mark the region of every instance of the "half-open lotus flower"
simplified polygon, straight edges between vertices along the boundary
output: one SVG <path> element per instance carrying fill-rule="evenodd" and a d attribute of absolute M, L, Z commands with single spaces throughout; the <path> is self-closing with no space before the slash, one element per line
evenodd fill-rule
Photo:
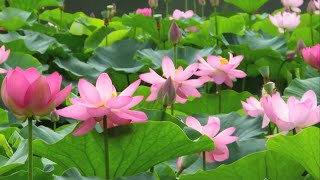
<path fill-rule="evenodd" d="M 2 84 L 1 93 L 3 102 L 8 108 L 12 110 L 14 114 L 18 116 L 20 119 L 24 120 L 28 117 L 35 116 L 42 116 L 47 115 L 51 112 L 64 101 L 69 94 L 72 88 L 71 84 L 67 86 L 67 87 L 60 91 L 62 80 L 62 76 L 55 72 L 47 77 L 42 75 L 34 68 L 30 68 L 26 70 L 22 70 L 22 69 L 18 67 L 15 69 L 9 69 L 9 70 Z"/>
<path fill-rule="evenodd" d="M 263 109 L 265 113 L 271 121 L 275 123 L 280 130 L 281 131 L 289 131 L 295 128 L 299 132 L 303 128 L 305 128 L 320 122 L 320 106 L 317 106 L 317 98 L 315 93 L 311 89 L 302 96 L 301 100 L 297 100 L 294 96 L 289 97 L 287 103 L 282 99 L 279 93 L 276 93 L 273 95 L 261 100 Z"/>
<path fill-rule="evenodd" d="M 185 11 L 187 12 L 180 11 L 179 9 L 175 9 L 177 10 L 174 10 L 172 17 L 170 17 L 170 20 L 178 20 L 183 18 L 186 19 L 191 18 L 194 14 L 195 13 L 191 10 Z"/>
<path fill-rule="evenodd" d="M 263 128 L 264 128 L 268 125 L 270 121 L 268 117 L 268 116 L 265 115 L 264 110 L 262 106 L 261 101 L 264 97 L 259 101 L 255 98 L 253 97 L 249 97 L 246 102 L 241 101 L 244 111 L 245 109 L 246 114 L 252 117 L 264 116 L 263 117 L 262 129 Z"/>
<path fill-rule="evenodd" d="M 114 87 L 110 78 L 107 73 L 101 73 L 98 78 L 95 86 L 90 83 L 84 79 L 80 79 L 78 85 L 80 96 L 80 98 L 71 98 L 70 101 L 72 105 L 62 109 L 55 111 L 60 115 L 65 117 L 72 118 L 83 122 L 82 123 L 81 126 L 72 134 L 77 135 L 82 135 L 95 128 L 96 122 L 100 122 L 101 127 L 103 127 L 102 120 L 104 116 L 107 116 L 108 122 L 107 124 L 108 128 L 119 125 L 126 124 L 133 122 L 139 122 L 144 121 L 148 118 L 143 112 L 128 110 L 132 107 L 138 104 L 143 98 L 142 96 L 131 97 L 140 84 L 140 80 L 136 81 L 125 89 L 122 93 L 118 95 Z"/>
<path fill-rule="evenodd" d="M 279 12 L 273 16 L 271 15 L 269 15 L 269 18 L 273 25 L 274 24 L 277 28 L 278 26 L 279 32 L 284 33 L 285 30 L 292 30 L 296 28 L 300 23 L 300 16 L 295 13 L 286 12 L 280 13 L 282 12 Z"/>
<path fill-rule="evenodd" d="M 302 55 L 305 61 L 306 62 L 314 68 L 318 70 L 320 70 L 320 44 L 318 44 L 312 47 L 307 47 L 302 49 Z"/>
<path fill-rule="evenodd" d="M 290 8 L 291 10 L 295 12 L 300 13 L 301 11 L 299 7 L 303 4 L 303 0 L 281 0 L 282 4 L 286 7 Z"/>
<path fill-rule="evenodd" d="M 199 121 L 195 118 L 191 116 L 187 117 L 186 122 L 187 126 L 198 131 L 199 132 L 204 135 L 206 135 L 212 139 L 215 145 L 215 149 L 211 151 L 208 151 L 204 154 L 206 154 L 206 161 L 208 162 L 223 161 L 228 159 L 229 157 L 229 151 L 227 145 L 228 144 L 235 142 L 238 138 L 237 136 L 233 136 L 231 135 L 235 132 L 236 128 L 232 127 L 226 129 L 219 133 L 220 129 L 220 120 L 219 118 L 210 116 L 206 125 L 202 126 Z"/>
<path fill-rule="evenodd" d="M 6 50 L 5 47 L 6 46 L 1 46 L 0 51 L 0 64 L 4 63 L 8 58 L 10 53 L 10 50 Z M 0 68 L 0 74 L 6 73 L 7 71 L 6 69 Z"/>
<path fill-rule="evenodd" d="M 233 85 L 232 79 L 238 78 L 242 78 L 246 77 L 246 73 L 242 71 L 235 69 L 241 64 L 239 63 L 243 60 L 243 56 L 241 55 L 233 57 L 233 56 L 230 52 L 229 55 L 229 60 L 219 56 L 213 56 L 211 55 L 207 57 L 207 61 L 205 61 L 202 57 L 198 56 L 197 55 L 197 59 L 202 63 L 199 66 L 199 71 L 198 71 L 194 74 L 200 76 L 204 83 L 205 82 L 216 82 L 214 83 L 221 85 L 219 84 L 225 83 L 227 86 L 232 87 Z"/>
<path fill-rule="evenodd" d="M 176 69 L 171 59 L 167 56 L 162 59 L 162 70 L 164 78 L 157 74 L 154 70 L 150 69 L 150 72 L 142 74 L 138 77 L 148 83 L 152 84 L 151 89 L 151 93 L 147 100 L 148 101 L 152 101 L 157 99 L 158 92 L 161 87 L 170 76 L 174 84 L 176 92 L 176 101 L 181 103 L 185 103 L 189 97 L 200 97 L 201 95 L 197 89 L 195 89 L 203 85 L 202 81 L 198 79 L 190 79 L 193 74 L 197 71 L 198 67 L 198 63 L 194 63 L 190 65 L 184 70 L 181 66 Z"/>

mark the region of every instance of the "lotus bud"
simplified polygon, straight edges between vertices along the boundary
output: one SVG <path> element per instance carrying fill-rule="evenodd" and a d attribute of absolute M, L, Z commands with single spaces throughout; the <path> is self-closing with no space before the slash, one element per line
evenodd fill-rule
<path fill-rule="evenodd" d="M 60 118 L 58 114 L 54 111 L 53 110 L 50 114 L 50 118 L 52 122 L 58 122 Z"/>
<path fill-rule="evenodd" d="M 113 5 L 112 12 L 113 17 L 115 15 L 117 11 L 116 4 L 114 3 L 113 2 L 112 7 Z"/>
<path fill-rule="evenodd" d="M 276 91 L 275 83 L 273 82 L 269 82 L 263 85 L 262 94 L 263 97 L 267 97 L 266 96 L 274 94 Z"/>
<path fill-rule="evenodd" d="M 296 51 L 288 51 L 286 55 L 286 60 L 290 62 L 296 57 Z"/>
<path fill-rule="evenodd" d="M 219 6 L 219 1 L 221 0 L 210 0 L 211 5 L 215 7 Z"/>
<path fill-rule="evenodd" d="M 90 13 L 90 17 L 95 18 L 95 14 L 96 13 L 92 12 Z"/>
<path fill-rule="evenodd" d="M 198 0 L 198 2 L 201 6 L 205 6 L 206 4 L 206 0 Z"/>
<path fill-rule="evenodd" d="M 310 14 L 314 14 L 316 11 L 316 7 L 313 1 L 314 0 L 310 0 L 307 6 L 307 12 Z"/>
<path fill-rule="evenodd" d="M 186 169 L 196 162 L 199 157 L 197 154 L 190 154 L 192 155 L 188 155 L 180 157 L 179 158 L 177 162 L 177 166 L 178 168 L 184 170 L 182 169 Z"/>
<path fill-rule="evenodd" d="M 304 43 L 300 38 L 297 43 L 296 50 L 295 48 L 295 53 L 301 55 L 302 48 L 303 50 L 306 46 Z"/>
<path fill-rule="evenodd" d="M 168 38 L 174 45 L 178 44 L 178 43 L 180 40 L 182 36 L 182 34 L 179 27 L 176 23 L 177 22 L 173 22 L 169 30 Z"/>
<path fill-rule="evenodd" d="M 157 96 L 157 100 L 158 98 L 159 102 L 165 106 L 167 106 L 171 105 L 175 102 L 176 92 L 173 82 L 171 78 L 172 77 L 169 77 L 159 90 Z"/>
<path fill-rule="evenodd" d="M 148 3 L 150 7 L 154 9 L 158 7 L 158 0 L 149 0 Z"/>

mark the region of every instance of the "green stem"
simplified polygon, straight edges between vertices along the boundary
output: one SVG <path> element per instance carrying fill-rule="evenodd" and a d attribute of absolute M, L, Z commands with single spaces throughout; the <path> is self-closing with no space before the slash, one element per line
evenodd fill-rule
<path fill-rule="evenodd" d="M 103 117 L 103 121 L 104 137 L 104 141 L 105 157 L 105 173 L 106 179 L 109 179 L 110 178 L 109 173 L 109 155 L 108 140 L 108 134 L 107 121 L 107 117 L 105 116 Z"/>
<path fill-rule="evenodd" d="M 314 38 L 313 32 L 312 19 L 312 13 L 310 16 L 310 29 L 311 37 L 312 45 L 314 45 L 314 39 L 313 36 Z"/>
<path fill-rule="evenodd" d="M 214 8 L 214 12 L 215 26 L 215 30 L 216 38 L 218 38 L 218 26 L 217 11 L 217 6 L 212 7 Z M 218 39 L 216 39 L 216 43 L 218 46 Z"/>
<path fill-rule="evenodd" d="M 242 81 L 242 91 L 245 91 L 246 82 L 246 78 L 243 78 Z M 248 66 L 245 62 L 245 73 L 247 73 Z"/>
<path fill-rule="evenodd" d="M 202 152 L 203 158 L 203 169 L 205 172 L 206 168 L 206 152 L 204 151 Z"/>
<path fill-rule="evenodd" d="M 268 135 L 272 135 L 273 134 L 273 130 L 271 126 L 271 123 L 269 123 L 268 128 Z"/>
<path fill-rule="evenodd" d="M 193 0 L 194 10 L 195 15 L 197 12 L 197 0 Z"/>
<path fill-rule="evenodd" d="M 203 18 L 204 16 L 204 5 L 201 6 L 201 12 Z"/>
<path fill-rule="evenodd" d="M 222 103 L 221 89 L 222 89 L 221 85 L 217 85 L 216 88 L 217 86 L 218 100 L 218 113 L 221 114 L 222 110 L 221 101 Z"/>
<path fill-rule="evenodd" d="M 252 27 L 252 22 L 251 18 L 252 14 L 250 12 L 249 15 L 248 27 L 249 31 Z"/>
<path fill-rule="evenodd" d="M 53 122 L 53 129 L 55 132 L 57 124 L 56 122 Z"/>
<path fill-rule="evenodd" d="M 32 118 L 28 118 L 28 180 L 33 180 L 33 156 L 32 141 L 33 137 L 31 136 L 33 135 L 32 132 Z"/>
<path fill-rule="evenodd" d="M 174 58 L 175 68 L 177 68 L 177 46 L 178 45 L 174 44 Z"/>
<path fill-rule="evenodd" d="M 168 2 L 170 1 L 166 0 L 166 17 L 169 17 L 169 9 Z"/>
<path fill-rule="evenodd" d="M 180 175 L 184 170 L 182 167 L 180 170 L 179 168 L 178 174 L 177 172 L 176 177 L 179 177 Z"/>
<path fill-rule="evenodd" d="M 188 0 L 185 0 L 185 11 L 189 10 L 188 9 Z"/>
<path fill-rule="evenodd" d="M 171 115 L 174 116 L 174 102 L 171 106 Z"/>
<path fill-rule="evenodd" d="M 160 121 L 164 121 L 162 120 L 164 119 L 167 107 L 166 105 L 163 105 L 162 113 L 161 114 Z"/>

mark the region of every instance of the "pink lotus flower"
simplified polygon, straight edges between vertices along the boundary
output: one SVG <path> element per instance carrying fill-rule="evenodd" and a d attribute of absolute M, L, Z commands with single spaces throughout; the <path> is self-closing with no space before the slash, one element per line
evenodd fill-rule
<path fill-rule="evenodd" d="M 302 50 L 302 54 L 305 61 L 306 62 L 314 68 L 318 70 L 320 70 L 320 44 L 318 44 L 312 47 L 307 47 L 303 49 Z"/>
<path fill-rule="evenodd" d="M 269 18 L 272 23 L 273 24 L 278 27 L 279 31 L 279 32 L 284 33 L 285 29 L 292 30 L 296 28 L 300 23 L 300 16 L 295 13 L 283 12 L 284 13 L 279 12 L 273 16 L 271 15 L 269 15 Z"/>
<path fill-rule="evenodd" d="M 172 17 L 168 18 L 171 20 L 178 20 L 183 18 L 187 19 L 192 17 L 194 14 L 192 10 L 189 10 L 185 12 L 181 11 L 177 9 L 175 10 L 174 11 Z"/>
<path fill-rule="evenodd" d="M 303 4 L 303 0 L 281 0 L 282 4 L 286 7 L 290 8 L 291 10 L 295 12 L 299 13 L 302 11 L 298 8 Z"/>
<path fill-rule="evenodd" d="M 136 10 L 136 14 L 141 14 L 145 16 L 152 16 L 152 9 L 150 8 L 139 8 Z"/>
<path fill-rule="evenodd" d="M 5 47 L 6 46 L 1 46 L 0 51 L 0 64 L 4 63 L 8 58 L 10 53 L 10 50 L 6 50 Z M 2 68 L 0 68 L 0 74 L 3 74 L 7 72 L 7 70 Z"/>
<path fill-rule="evenodd" d="M 320 1 L 318 0 L 313 0 L 315 7 L 320 10 Z"/>
<path fill-rule="evenodd" d="M 185 31 L 188 32 L 196 32 L 200 29 L 197 28 L 197 26 L 192 26 L 185 28 Z"/>
<path fill-rule="evenodd" d="M 263 116 L 262 128 L 264 128 L 268 125 L 270 121 L 268 117 L 264 112 L 264 110 L 261 103 L 262 99 L 266 98 L 265 97 L 261 98 L 259 102 L 256 98 L 253 97 L 249 97 L 246 102 L 241 101 L 243 107 L 247 115 L 254 117 Z"/>
<path fill-rule="evenodd" d="M 187 117 L 186 122 L 187 126 L 196 130 L 201 133 L 201 134 L 206 135 L 211 138 L 214 142 L 215 146 L 215 150 L 206 152 L 206 161 L 208 162 L 223 161 L 229 158 L 229 151 L 227 145 L 234 142 L 239 138 L 235 136 L 230 136 L 237 130 L 233 127 L 228 128 L 224 130 L 218 134 L 218 133 L 220 129 L 220 120 L 219 118 L 210 116 L 206 125 L 202 126 L 198 120 L 191 116 Z"/>
<path fill-rule="evenodd" d="M 82 135 L 88 132 L 94 128 L 96 124 L 96 122 L 100 122 L 101 127 L 103 127 L 102 120 L 103 116 L 107 116 L 108 122 L 108 128 L 119 125 L 126 124 L 133 122 L 141 122 L 147 120 L 147 116 L 143 112 L 130 110 L 129 109 L 137 104 L 142 101 L 143 97 L 139 96 L 131 97 L 136 90 L 140 84 L 140 80 L 136 81 L 126 88 L 123 92 L 118 95 L 107 73 L 102 73 L 98 78 L 95 86 L 90 83 L 84 79 L 80 79 L 78 85 L 80 96 L 80 98 L 71 98 L 70 101 L 72 105 L 62 109 L 55 111 L 60 115 L 65 117 L 72 118 L 78 120 L 83 121 L 81 125 L 73 134 L 77 136 Z"/>
<path fill-rule="evenodd" d="M 188 79 L 195 73 L 198 68 L 198 63 L 194 63 L 190 65 L 184 70 L 181 66 L 176 69 L 171 59 L 167 56 L 162 59 L 162 67 L 163 75 L 165 79 L 157 74 L 154 70 L 150 69 L 150 72 L 142 74 L 138 77 L 148 83 L 152 84 L 151 89 L 151 93 L 147 100 L 148 101 L 152 101 L 157 99 L 157 95 L 160 88 L 165 82 L 170 76 L 173 81 L 176 91 L 176 101 L 181 103 L 185 103 L 190 96 L 195 97 L 200 97 L 201 95 L 197 89 L 195 89 L 203 85 L 202 81 L 198 79 Z"/>
<path fill-rule="evenodd" d="M 262 100 L 262 105 L 266 114 L 270 120 L 276 124 L 281 131 L 287 131 L 291 130 L 295 128 L 299 132 L 303 128 L 313 125 L 320 122 L 320 106 L 317 106 L 317 98 L 315 93 L 311 89 L 302 96 L 301 100 L 297 100 L 294 96 L 289 97 L 287 103 L 281 98 L 279 92 Z"/>
<path fill-rule="evenodd" d="M 207 63 L 202 57 L 198 56 L 197 55 L 197 59 L 202 63 L 199 66 L 199 71 L 195 73 L 196 75 L 200 76 L 204 83 L 205 82 L 209 82 L 207 81 L 214 82 L 219 85 L 223 83 L 224 83 L 230 87 L 234 86 L 233 85 L 232 79 L 237 78 L 242 78 L 246 77 L 246 74 L 242 71 L 234 69 L 239 66 L 240 62 L 244 59 L 242 55 L 233 57 L 233 56 L 230 52 L 229 54 L 229 61 L 226 59 L 219 56 L 213 56 L 211 55 L 207 57 Z"/>
<path fill-rule="evenodd" d="M 70 92 L 72 88 L 71 84 L 67 86 L 67 87 L 60 91 L 61 81 L 62 83 L 62 77 L 56 72 L 47 77 L 40 75 L 38 71 L 34 68 L 30 68 L 26 70 L 23 70 L 18 67 L 14 70 L 10 68 L 3 82 L 1 91 L 2 99 L 5 105 L 10 109 L 18 116 L 22 117 L 23 121 L 26 117 L 47 115 L 51 112 L 64 101 Z"/>

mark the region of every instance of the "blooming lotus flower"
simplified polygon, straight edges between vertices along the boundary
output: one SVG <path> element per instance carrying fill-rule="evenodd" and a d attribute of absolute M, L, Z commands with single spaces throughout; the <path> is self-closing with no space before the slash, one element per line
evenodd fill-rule
<path fill-rule="evenodd" d="M 100 122 L 101 127 L 103 127 L 102 120 L 104 116 L 107 116 L 108 124 L 107 123 L 108 128 L 119 125 L 126 124 L 133 122 L 141 122 L 146 120 L 147 116 L 143 112 L 128 110 L 142 101 L 143 97 L 139 96 L 131 97 L 140 84 L 140 80 L 136 81 L 126 88 L 123 92 L 118 95 L 115 88 L 112 84 L 110 77 L 106 73 L 102 73 L 98 78 L 95 86 L 90 83 L 84 79 L 80 79 L 78 85 L 80 96 L 80 98 L 71 98 L 70 101 L 72 105 L 62 109 L 55 111 L 60 115 L 65 117 L 72 118 L 83 122 L 81 125 L 73 134 L 77 136 L 82 135 L 88 132 L 94 128 L 96 124 L 96 122 Z"/>
<path fill-rule="evenodd" d="M 0 64 L 4 63 L 8 58 L 10 53 L 10 50 L 6 50 L 5 47 L 6 46 L 1 46 L 0 51 Z M 0 68 L 0 74 L 6 73 L 8 71 L 2 68 Z"/>
<path fill-rule="evenodd" d="M 13 113 L 22 119 L 25 120 L 26 117 L 47 115 L 51 112 L 64 101 L 70 92 L 72 88 L 71 84 L 67 86 L 67 87 L 60 91 L 60 88 L 62 80 L 62 76 L 56 72 L 46 77 L 39 74 L 39 72 L 34 68 L 30 68 L 26 70 L 22 70 L 22 69 L 18 67 L 14 70 L 10 68 L 8 72 L 4 80 L 3 80 L 1 92 L 3 102 L 7 107 L 13 111 Z"/>
<path fill-rule="evenodd" d="M 303 4 L 303 0 L 281 0 L 282 4 L 286 7 L 290 8 L 291 10 L 295 12 L 299 13 L 302 11 L 298 8 Z"/>
<path fill-rule="evenodd" d="M 192 10 L 189 10 L 185 12 L 181 11 L 177 9 L 175 10 L 174 11 L 172 17 L 168 18 L 171 20 L 178 20 L 183 18 L 187 19 L 192 17 L 194 14 Z"/>
<path fill-rule="evenodd" d="M 272 23 L 273 24 L 278 27 L 279 31 L 279 32 L 284 33 L 285 29 L 292 30 L 296 28 L 300 23 L 300 16 L 295 13 L 283 12 L 284 13 L 279 12 L 273 16 L 271 15 L 269 15 L 269 18 Z"/>
<path fill-rule="evenodd" d="M 187 126 L 198 131 L 199 132 L 204 135 L 206 135 L 212 139 L 214 141 L 215 145 L 215 149 L 211 151 L 207 151 L 206 154 L 206 161 L 208 162 L 223 161 L 229 158 L 229 151 L 227 145 L 228 144 L 235 142 L 238 138 L 237 136 L 230 136 L 235 132 L 236 128 L 232 127 L 228 128 L 224 130 L 218 134 L 218 133 L 220 129 L 220 120 L 219 118 L 210 116 L 206 125 L 202 126 L 199 121 L 195 118 L 191 116 L 190 116 L 186 118 L 186 122 Z"/>
<path fill-rule="evenodd" d="M 320 1 L 318 0 L 313 0 L 315 6 L 319 11 L 320 9 Z"/>
<path fill-rule="evenodd" d="M 289 97 L 287 103 L 281 98 L 279 92 L 265 99 L 262 99 L 262 106 L 266 114 L 270 120 L 276 124 L 281 131 L 287 131 L 291 130 L 295 128 L 299 132 L 303 128 L 313 125 L 320 122 L 320 106 L 317 106 L 317 98 L 315 93 L 311 89 L 302 96 L 301 100 L 297 100 L 294 96 Z"/>
<path fill-rule="evenodd" d="M 198 56 L 197 55 L 197 59 L 202 63 L 199 66 L 199 71 L 195 73 L 197 75 L 202 77 L 203 82 L 209 82 L 207 81 L 214 82 L 220 85 L 220 84 L 225 83 L 227 86 L 232 87 L 233 85 L 232 79 L 237 78 L 242 78 L 246 77 L 246 73 L 242 71 L 234 69 L 239 66 L 240 62 L 244 59 L 242 55 L 233 57 L 233 56 L 230 52 L 229 54 L 229 61 L 226 59 L 219 56 L 213 56 L 211 55 L 207 57 L 207 61 L 205 61 L 202 57 Z"/>
<path fill-rule="evenodd" d="M 202 81 L 198 79 L 188 79 L 195 73 L 198 68 L 198 63 L 194 63 L 190 65 L 184 70 L 181 66 L 176 69 L 171 59 L 167 56 L 162 59 L 162 70 L 164 78 L 157 74 L 154 70 L 150 69 L 150 72 L 142 74 L 138 77 L 148 83 L 152 84 L 151 89 L 151 93 L 147 100 L 148 101 L 152 101 L 157 99 L 157 95 L 160 88 L 170 76 L 172 78 L 176 91 L 176 101 L 181 103 L 185 103 L 190 96 L 195 97 L 200 97 L 201 95 L 197 89 L 195 89 L 203 85 Z"/>
<path fill-rule="evenodd" d="M 150 8 L 141 8 L 143 9 L 139 8 L 136 10 L 136 14 L 141 14 L 145 16 L 152 16 L 152 9 Z"/>
<path fill-rule="evenodd" d="M 318 70 L 320 70 L 320 44 L 318 44 L 312 47 L 307 47 L 303 49 L 302 50 L 302 55 L 305 61 L 306 62 L 314 68 Z"/>
<path fill-rule="evenodd" d="M 270 120 L 266 115 L 262 106 L 261 102 L 264 97 L 259 101 L 255 98 L 253 97 L 249 97 L 246 102 L 241 101 L 244 111 L 245 109 L 246 114 L 252 117 L 264 116 L 263 117 L 262 128 L 264 128 L 269 124 Z"/>

